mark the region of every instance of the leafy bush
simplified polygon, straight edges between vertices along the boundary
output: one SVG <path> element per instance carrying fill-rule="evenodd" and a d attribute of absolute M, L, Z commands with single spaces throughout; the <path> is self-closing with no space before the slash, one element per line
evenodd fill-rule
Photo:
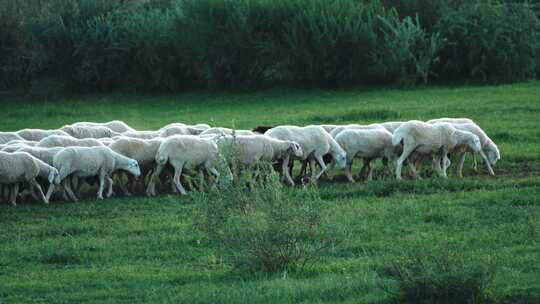
<path fill-rule="evenodd" d="M 463 5 L 457 9 L 448 9 L 442 16 L 435 28 L 449 43 L 442 52 L 438 75 L 444 80 L 455 80 L 472 78 L 484 81 L 517 81 L 533 77 L 538 69 L 538 60 L 540 53 L 540 23 L 534 12 L 528 4 L 518 3 L 504 3 L 496 1 L 474 1 Z"/>
<path fill-rule="evenodd" d="M 220 191 L 214 190 L 208 193 L 195 194 L 195 200 L 199 206 L 200 216 L 195 225 L 198 231 L 202 231 L 209 244 L 215 248 L 222 259 L 237 268 L 252 271 L 263 271 L 272 272 L 302 268 L 338 242 L 339 235 L 326 224 L 322 214 L 321 200 L 313 186 L 300 190 L 285 189 L 281 184 L 277 175 L 269 165 L 261 165 L 256 171 L 247 170 L 236 174 L 238 177 L 233 185 Z M 259 178 L 254 180 L 253 173 L 258 173 Z"/>
<path fill-rule="evenodd" d="M 389 265 L 378 270 L 379 274 L 390 278 L 394 284 L 383 286 L 384 290 L 393 296 L 397 303 L 439 303 L 443 304 L 458 303 L 485 303 L 491 298 L 486 287 L 492 282 L 494 274 L 488 265 L 465 256 L 444 246 L 443 248 L 431 249 L 426 248 L 412 252 L 400 259 L 393 261 Z"/>
<path fill-rule="evenodd" d="M 427 34 L 420 24 L 418 16 L 414 19 L 408 16 L 400 20 L 396 10 L 390 10 L 387 14 L 379 17 L 381 24 L 382 37 L 373 54 L 375 65 L 375 69 L 382 79 L 391 82 L 396 82 L 403 85 L 412 85 L 421 80 L 426 85 L 431 72 L 432 64 L 438 61 L 437 53 L 443 47 L 444 42 L 438 33 Z"/>

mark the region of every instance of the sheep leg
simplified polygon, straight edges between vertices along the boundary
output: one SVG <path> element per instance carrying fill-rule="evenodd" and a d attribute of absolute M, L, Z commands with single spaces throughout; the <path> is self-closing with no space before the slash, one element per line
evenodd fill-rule
<path fill-rule="evenodd" d="M 106 196 L 108 198 L 110 198 L 113 194 L 113 180 L 110 176 L 106 176 L 106 177 L 108 184 L 108 190 Z"/>
<path fill-rule="evenodd" d="M 44 194 L 42 188 L 39 184 L 34 178 L 33 180 L 29 181 L 30 185 L 31 185 L 32 189 L 37 189 L 40 199 L 46 204 L 50 203 L 49 202 L 49 201 L 45 195 Z"/>
<path fill-rule="evenodd" d="M 408 146 L 404 146 L 403 151 L 401 155 L 398 159 L 396 165 L 396 179 L 401 180 L 402 178 L 401 173 L 403 165 L 405 161 L 414 150 L 414 147 L 410 146 L 406 145 Z M 412 166 L 411 162 L 408 162 L 410 166 L 412 170 Z M 415 168 L 413 172 L 415 172 L 417 168 Z"/>
<path fill-rule="evenodd" d="M 118 180 L 118 184 L 122 193 L 127 196 L 132 196 L 132 193 L 128 190 L 128 186 L 130 179 L 124 172 L 121 172 L 120 175 L 115 175 L 115 177 L 118 176 L 119 182 Z"/>
<path fill-rule="evenodd" d="M 334 176 L 334 171 L 336 163 L 332 157 L 332 159 L 327 167 L 329 167 L 326 173 L 326 174 L 330 180 L 333 180 Z"/>
<path fill-rule="evenodd" d="M 292 186 L 296 185 L 295 184 L 289 173 L 289 163 L 290 157 L 288 154 L 284 159 L 282 163 L 282 170 L 283 176 L 288 183 Z"/>
<path fill-rule="evenodd" d="M 162 171 L 165 166 L 165 164 L 157 164 L 155 169 L 150 178 L 146 191 L 147 196 L 155 196 L 156 194 L 155 188 L 156 186 L 157 179 L 159 179 L 159 175 L 160 175 Z"/>
<path fill-rule="evenodd" d="M 450 166 L 451 162 L 448 156 L 448 152 L 447 148 L 443 148 L 442 159 L 442 169 L 443 177 L 446 178 L 447 178 L 447 168 Z"/>
<path fill-rule="evenodd" d="M 367 181 L 372 181 L 373 173 L 373 167 L 371 163 L 371 160 L 368 160 L 367 167 L 368 168 L 368 172 Z"/>
<path fill-rule="evenodd" d="M 299 180 L 302 181 L 307 175 L 307 170 L 308 160 L 303 160 L 302 163 L 301 170 L 300 168 Z M 312 174 L 313 172 L 313 167 L 311 165 L 311 161 L 310 164 L 310 168 Z"/>
<path fill-rule="evenodd" d="M 10 203 L 14 206 L 16 206 L 16 201 L 19 191 L 19 183 L 16 183 L 11 186 L 10 201 Z"/>
<path fill-rule="evenodd" d="M 487 157 L 483 151 L 481 150 L 479 153 L 485 164 L 488 170 L 490 175 L 495 176 L 495 174 L 493 170 Z"/>
<path fill-rule="evenodd" d="M 199 190 L 200 192 L 204 192 L 204 186 L 205 182 L 204 175 L 204 171 L 201 169 L 199 172 Z"/>
<path fill-rule="evenodd" d="M 183 167 L 183 163 L 177 164 L 179 165 L 172 164 L 175 170 L 174 171 L 173 182 L 176 187 L 180 192 L 182 195 L 186 195 L 188 193 L 187 192 L 180 182 L 180 178 L 182 171 Z"/>
<path fill-rule="evenodd" d="M 467 153 L 461 152 L 459 156 L 459 162 L 457 171 L 458 175 L 459 178 L 463 178 L 463 168 L 465 160 L 466 154 Z"/>
<path fill-rule="evenodd" d="M 70 179 L 68 178 L 67 178 L 62 181 L 62 184 L 65 190 L 65 192 L 67 192 L 68 197 L 73 201 L 77 202 L 78 200 L 77 196 L 76 196 L 72 190 L 71 185 Z"/>
<path fill-rule="evenodd" d="M 327 167 L 324 162 L 323 157 L 319 155 L 314 155 L 315 158 L 321 167 L 321 171 L 315 176 L 315 181 L 316 181 L 323 175 L 327 168 Z"/>
<path fill-rule="evenodd" d="M 99 178 L 99 186 L 97 194 L 97 199 L 99 200 L 103 200 L 103 194 L 105 183 L 105 173 L 101 172 L 100 171 Z"/>
<path fill-rule="evenodd" d="M 474 153 L 472 153 L 473 157 L 473 170 L 476 172 L 478 172 L 478 165 L 476 157 L 476 154 Z"/>
<path fill-rule="evenodd" d="M 50 199 L 52 195 L 53 191 L 54 193 L 54 187 L 55 189 L 54 183 L 50 183 L 48 188 L 47 191 L 46 195 L 45 195 L 48 201 L 50 201 Z"/>
<path fill-rule="evenodd" d="M 349 159 L 351 160 L 348 160 L 345 169 L 345 174 L 348 180 L 352 183 L 356 182 L 355 181 L 352 175 L 352 171 L 351 173 L 353 163 L 353 159 Z"/>

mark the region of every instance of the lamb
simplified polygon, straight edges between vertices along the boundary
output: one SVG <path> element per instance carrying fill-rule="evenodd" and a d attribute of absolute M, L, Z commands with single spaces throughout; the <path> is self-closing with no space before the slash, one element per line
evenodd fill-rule
<path fill-rule="evenodd" d="M 344 125 L 335 127 L 330 133 L 330 134 L 334 139 L 341 132 L 348 129 L 365 130 L 377 129 L 382 130 L 386 130 L 382 125 L 378 124 L 363 125 L 355 124 L 351 124 L 347 125 Z"/>
<path fill-rule="evenodd" d="M 329 133 L 319 126 L 308 126 L 304 127 L 290 126 L 280 126 L 269 130 L 264 134 L 277 139 L 293 141 L 299 144 L 302 149 L 303 154 L 299 157 L 294 157 L 304 161 L 309 160 L 310 167 L 312 170 L 312 180 L 317 181 L 320 177 L 326 171 L 327 167 L 323 159 L 323 155 L 330 153 L 340 168 L 344 168 L 346 164 L 346 153 L 332 137 Z M 292 179 L 288 168 L 291 157 L 286 157 L 283 162 L 282 169 L 284 177 L 290 185 L 295 185 Z M 319 173 L 315 174 L 314 170 L 315 160 L 320 165 L 321 169 Z"/>
<path fill-rule="evenodd" d="M 42 161 L 24 152 L 20 152 L 10 153 L 0 152 L 0 184 L 12 184 L 12 189 L 10 199 L 11 204 L 15 205 L 20 182 L 25 182 L 29 183 L 32 189 L 36 188 L 41 199 L 44 203 L 48 204 L 48 199 L 44 194 L 42 188 L 36 180 L 37 177 L 45 177 L 51 184 L 58 175 L 57 169 L 48 165 Z"/>
<path fill-rule="evenodd" d="M 394 133 L 392 139 L 392 143 L 395 147 L 403 143 L 403 152 L 397 161 L 396 172 L 396 178 L 401 181 L 401 171 L 404 161 L 414 152 L 423 155 L 433 155 L 435 168 L 440 177 L 446 177 L 446 168 L 450 162 L 448 158 L 448 152 L 460 145 L 468 145 L 473 151 L 477 152 L 481 149 L 479 137 L 469 132 L 458 130 L 448 123 L 441 123 L 431 124 L 418 121 L 410 121 L 401 125 Z M 409 164 L 412 171 L 416 176 L 416 171 L 411 161 Z M 440 157 L 442 157 L 444 169 L 441 169 L 441 164 Z"/>
<path fill-rule="evenodd" d="M 204 168 L 216 177 L 221 176 L 215 166 L 223 164 L 227 171 L 227 179 L 232 180 L 232 174 L 226 166 L 222 157 L 219 152 L 218 146 L 213 140 L 191 135 L 176 135 L 165 139 L 158 149 L 155 160 L 157 164 L 156 168 L 151 177 L 146 193 L 150 196 L 156 195 L 155 186 L 157 180 L 166 164 L 170 164 L 174 169 L 174 174 L 173 181 L 174 185 L 179 192 L 184 195 L 187 193 L 185 189 L 181 184 L 180 179 L 183 169 L 195 169 L 200 167 Z"/>
<path fill-rule="evenodd" d="M 69 136 L 69 134 L 61 130 L 54 130 L 34 129 L 23 129 L 16 132 L 16 133 L 24 139 L 30 141 L 39 141 L 42 139 L 51 135 L 56 135 Z"/>
<path fill-rule="evenodd" d="M 93 138 L 79 139 L 68 136 L 51 135 L 45 138 L 40 141 L 36 146 L 39 147 L 65 147 L 76 146 L 87 147 L 100 146 L 104 146 L 104 144 L 98 140 Z"/>
<path fill-rule="evenodd" d="M 158 138 L 147 140 L 125 137 L 121 137 L 109 146 L 112 150 L 125 156 L 134 159 L 138 162 L 142 172 L 144 176 L 151 171 L 155 164 L 156 155 L 160 145 L 166 139 L 162 138 Z M 120 187 L 123 193 L 127 195 L 131 195 L 130 191 L 126 187 L 123 183 L 120 183 Z"/>
<path fill-rule="evenodd" d="M 347 157 L 347 165 L 345 168 L 346 177 L 350 182 L 354 182 L 351 170 L 354 158 L 362 158 L 364 161 L 364 166 L 362 169 L 363 175 L 368 175 L 368 180 L 372 180 L 372 170 L 371 161 L 378 158 L 382 158 L 385 159 L 385 168 L 389 159 L 391 162 L 396 156 L 396 149 L 392 144 L 392 135 L 389 131 L 377 129 L 358 130 L 350 129 L 343 131 L 336 136 L 335 141 L 346 151 Z"/>
<path fill-rule="evenodd" d="M 16 140 L 25 140 L 15 132 L 0 132 L 0 144 L 5 144 L 11 141 Z"/>
<path fill-rule="evenodd" d="M 481 145 L 481 148 L 478 152 L 483 160 L 485 164 L 490 175 L 495 175 L 492 167 L 500 158 L 500 152 L 497 146 L 487 135 L 479 126 L 474 123 L 459 123 L 457 124 L 451 124 L 457 129 L 463 131 L 467 131 L 472 133 L 479 137 Z M 474 152 L 467 146 L 463 146 L 459 151 L 459 156 L 458 175 L 461 179 L 463 176 L 463 166 L 465 159 L 465 152 Z"/>
<path fill-rule="evenodd" d="M 115 132 L 120 133 L 131 131 L 135 131 L 136 130 L 125 123 L 125 122 L 117 120 L 102 123 L 90 122 L 78 122 L 71 125 L 71 126 L 84 127 L 105 127 Z"/>
<path fill-rule="evenodd" d="M 91 138 L 95 138 L 95 139 L 107 137 L 109 138 L 120 135 L 120 133 L 114 131 L 106 127 L 102 126 L 80 126 L 66 125 L 61 128 L 61 130 L 76 138 L 80 139 Z"/>
<path fill-rule="evenodd" d="M 256 134 L 252 131 L 248 130 L 234 130 L 229 128 L 215 127 L 216 128 L 211 128 L 206 130 L 199 134 L 202 135 L 214 134 L 219 135 L 232 135 L 233 133 L 236 135 L 254 135 Z"/>
<path fill-rule="evenodd" d="M 98 176 L 99 180 L 99 188 L 97 194 L 97 199 L 102 200 L 105 182 L 108 181 L 108 188 L 107 197 L 112 196 L 112 191 L 113 181 L 110 175 L 117 170 L 124 170 L 137 177 L 142 173 L 136 160 L 126 157 L 104 146 L 98 146 L 96 147 L 69 147 L 64 149 L 55 155 L 53 159 L 54 167 L 58 168 L 59 174 L 54 180 L 55 185 L 59 185 L 62 182 L 69 176 L 83 177 Z M 68 194 L 74 202 L 78 200 L 73 192 L 70 184 L 64 182 L 63 184 Z"/>

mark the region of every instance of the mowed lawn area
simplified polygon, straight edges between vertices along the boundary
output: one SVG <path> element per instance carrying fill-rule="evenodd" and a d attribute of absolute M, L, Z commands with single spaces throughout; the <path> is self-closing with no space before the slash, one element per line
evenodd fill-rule
<path fill-rule="evenodd" d="M 425 171 L 423 180 L 397 182 L 391 179 L 351 184 L 345 182 L 341 171 L 334 181 L 323 180 L 319 185 L 325 212 L 335 224 L 349 229 L 350 237 L 305 271 L 293 273 L 265 274 L 239 273 L 223 263 L 218 254 L 197 239 L 190 230 L 196 204 L 191 198 L 165 194 L 154 198 L 114 198 L 103 201 L 53 202 L 49 205 L 21 202 L 15 207 L 5 203 L 0 206 L 0 303 L 363 303 L 388 303 L 391 297 L 380 286 L 390 282 L 376 271 L 412 250 L 430 250 L 440 248 L 493 268 L 494 278 L 487 288 L 494 298 L 504 303 L 540 303 L 540 81 L 532 81 L 513 85 L 438 87 L 411 89 L 393 89 L 373 88 L 339 91 L 305 90 L 274 90 L 249 93 L 197 92 L 162 96 L 114 95 L 63 98 L 46 101 L 32 101 L 21 98 L 3 98 L 0 116 L 0 130 L 7 131 L 28 128 L 54 128 L 77 121 L 103 121 L 119 119 L 138 129 L 156 129 L 170 122 L 201 123 L 242 129 L 262 125 L 329 123 L 361 123 L 446 117 L 468 117 L 476 121 L 499 146 L 502 158 L 495 166 L 496 177 L 490 177 L 481 163 L 479 173 L 474 172 L 468 158 L 464 180 L 456 179 L 452 165 L 449 179 L 428 178 Z"/>

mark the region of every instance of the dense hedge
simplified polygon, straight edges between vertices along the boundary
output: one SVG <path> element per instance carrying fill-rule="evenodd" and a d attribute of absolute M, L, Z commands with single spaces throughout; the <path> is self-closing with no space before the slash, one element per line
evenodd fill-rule
<path fill-rule="evenodd" d="M 371 84 L 391 84 L 412 85 L 420 83 L 457 81 L 505 82 L 522 80 L 533 77 L 540 71 L 540 28 L 537 5 L 521 1 L 397 0 L 155 0 L 7 0 L 0 8 L 0 89 L 18 89 L 32 92 L 57 86 L 76 91 L 107 91 L 116 89 L 173 91 L 198 87 L 248 88 L 280 84 L 299 86 L 332 87 Z"/>

